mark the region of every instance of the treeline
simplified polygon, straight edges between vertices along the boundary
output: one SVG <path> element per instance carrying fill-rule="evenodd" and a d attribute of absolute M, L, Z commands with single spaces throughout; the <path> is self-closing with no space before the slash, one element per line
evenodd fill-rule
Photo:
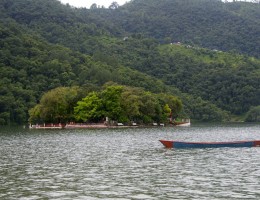
<path fill-rule="evenodd" d="M 107 84 L 101 90 L 95 91 L 90 91 L 86 92 L 83 88 L 75 87 L 60 87 L 47 92 L 42 97 L 39 103 L 29 111 L 30 115 L 29 119 L 30 123 L 42 123 L 49 122 L 54 123 L 83 122 L 101 122 L 107 117 L 112 121 L 128 123 L 132 122 L 132 121 L 144 124 L 155 122 L 161 123 L 159 122 L 169 123 L 169 117 L 177 118 L 182 110 L 182 103 L 177 97 L 167 94 L 155 94 L 144 90 L 140 88 L 129 87 L 112 84 Z M 84 93 L 88 94 L 82 98 Z"/>

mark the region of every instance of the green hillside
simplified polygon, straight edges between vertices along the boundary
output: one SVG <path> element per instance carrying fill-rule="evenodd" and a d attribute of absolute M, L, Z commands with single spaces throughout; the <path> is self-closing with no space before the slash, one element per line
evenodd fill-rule
<path fill-rule="evenodd" d="M 133 0 L 122 6 L 115 9 L 96 8 L 88 9 L 79 9 L 71 7 L 67 5 L 63 5 L 57 0 L 46 0 L 43 2 L 39 0 L 2 0 L 0 4 L 0 9 L 2 17 L 10 17 L 20 24 L 24 25 L 40 34 L 51 43 L 59 43 L 75 50 L 78 50 L 84 53 L 91 54 L 103 44 L 99 42 L 99 36 L 110 36 L 123 37 L 136 35 L 155 38 L 161 43 L 179 42 L 196 46 L 224 51 L 231 51 L 257 57 L 260 57 L 260 4 L 240 1 L 225 3 L 219 0 L 145 0 Z"/>
<path fill-rule="evenodd" d="M 260 60 L 255 58 L 237 54 L 210 50 L 181 44 L 163 45 L 159 45 L 156 40 L 144 38 L 129 38 L 125 41 L 112 41 L 108 44 L 104 44 L 99 53 L 95 53 L 93 57 L 97 59 L 105 61 L 106 57 L 115 57 L 121 64 L 142 72 L 161 80 L 167 85 L 177 87 L 183 93 L 187 93 L 209 101 L 217 105 L 217 106 L 234 114 L 240 115 L 248 111 L 251 106 L 256 106 L 260 104 L 260 89 L 259 85 L 260 81 Z M 106 52 L 105 55 L 100 52 Z"/>
<path fill-rule="evenodd" d="M 165 87 L 161 81 L 150 77 L 146 75 L 119 65 L 109 65 L 105 63 L 93 61 L 91 57 L 71 50 L 62 46 L 49 44 L 40 38 L 24 32 L 25 30 L 21 29 L 13 24 L 9 24 L 9 29 L 0 24 L 1 46 L 0 55 L 0 81 L 1 85 L 0 90 L 0 112 L 1 124 L 13 122 L 21 123 L 26 121 L 28 116 L 28 111 L 39 99 L 44 92 L 57 87 L 66 86 L 74 86 L 79 85 L 88 88 L 96 88 L 109 81 L 112 81 L 127 85 L 139 86 L 151 90 L 149 91 L 165 92 Z"/>
<path fill-rule="evenodd" d="M 180 42 L 192 45 L 196 45 L 207 48 L 225 51 L 232 51 L 258 57 L 260 56 L 260 4 L 240 1 L 225 3 L 219 0 L 156 0 L 132 0 L 131 2 L 118 9 L 116 18 L 113 14 L 104 14 L 104 18 L 108 18 L 120 27 L 124 28 L 127 33 L 136 33 L 155 38 L 164 43 L 176 42 Z"/>
<path fill-rule="evenodd" d="M 92 91 L 100 91 L 103 84 L 112 82 L 133 87 L 139 87 L 154 93 L 167 93 L 179 97 L 183 104 L 183 110 L 178 117 L 190 117 L 194 119 L 205 121 L 221 121 L 229 119 L 229 114 L 244 115 L 251 107 L 260 105 L 260 59 L 239 54 L 222 52 L 198 47 L 198 45 L 207 46 L 196 42 L 189 42 L 185 39 L 175 41 L 182 41 L 187 43 L 169 44 L 174 41 L 170 38 L 159 37 L 153 32 L 147 33 L 146 28 L 166 34 L 163 29 L 155 29 L 154 22 L 150 24 L 135 23 L 136 28 L 132 30 L 130 21 L 135 19 L 135 12 L 139 12 L 135 5 L 150 13 L 153 6 L 157 5 L 156 12 L 164 12 L 163 6 L 176 2 L 184 8 L 191 9 L 197 6 L 205 6 L 204 10 L 208 10 L 209 3 L 202 0 L 196 0 L 194 4 L 183 4 L 178 1 L 151 1 L 151 5 L 147 5 L 144 1 L 132 1 L 125 5 L 116 9 L 76 9 L 55 0 L 1 0 L 0 6 L 0 124 L 20 123 L 26 123 L 28 119 L 28 110 L 38 104 L 42 96 L 51 90 L 60 87 L 80 87 L 80 98 Z M 243 20 L 247 27 L 253 25 L 247 21 L 256 21 L 257 13 L 252 11 L 258 7 L 253 8 L 251 3 L 228 4 L 212 1 L 212 4 L 220 4 L 226 10 L 233 5 L 241 5 L 239 16 L 247 16 L 248 20 Z M 244 48 L 247 55 L 259 55 L 259 45 L 254 46 L 250 40 L 244 40 L 234 50 L 240 52 Z M 250 33 L 250 39 L 260 37 L 253 31 L 259 31 L 257 22 Z M 224 37 L 215 35 L 211 45 Z M 164 26 L 173 28 L 173 24 L 165 24 Z M 233 46 L 232 41 L 224 43 Z M 126 21 L 130 22 L 129 26 L 125 26 Z M 255 45 L 260 40 L 255 40 Z M 191 26 L 189 31 L 193 31 Z M 195 38 L 190 37 L 190 41 Z"/>

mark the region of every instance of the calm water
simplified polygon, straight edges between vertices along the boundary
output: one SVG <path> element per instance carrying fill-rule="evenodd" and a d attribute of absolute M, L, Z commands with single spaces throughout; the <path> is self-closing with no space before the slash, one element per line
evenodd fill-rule
<path fill-rule="evenodd" d="M 247 148 L 195 149 L 183 150 L 165 149 L 158 139 L 172 139 L 190 141 L 223 141 L 260 139 L 260 124 L 198 124 L 188 128 L 181 127 L 175 128 L 118 129 L 100 130 L 38 130 L 16 129 L 0 129 L 0 200 L 25 199 L 58 199 L 62 200 L 71 199 L 85 199 L 89 200 L 100 199 L 130 199 L 195 199 L 260 199 L 260 148 Z"/>

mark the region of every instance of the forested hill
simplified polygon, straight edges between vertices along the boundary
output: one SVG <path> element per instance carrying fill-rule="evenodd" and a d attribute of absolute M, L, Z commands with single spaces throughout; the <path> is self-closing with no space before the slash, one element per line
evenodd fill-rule
<path fill-rule="evenodd" d="M 156 38 L 163 42 L 180 42 L 223 51 L 232 51 L 259 57 L 260 55 L 260 4 L 256 3 L 242 2 L 240 1 L 225 3 L 219 0 L 159 0 L 133 0 L 119 8 L 115 15 L 109 11 L 101 13 L 104 18 L 108 19 L 119 27 L 123 27 L 126 32 L 131 33 L 137 33 Z"/>
<path fill-rule="evenodd" d="M 79 50 L 84 53 L 91 54 L 100 46 L 102 46 L 96 36 L 108 36 L 125 37 L 135 35 L 156 38 L 161 43 L 179 42 L 206 48 L 224 51 L 230 51 L 245 54 L 251 56 L 260 57 L 260 4 L 240 1 L 225 3 L 219 0 L 133 0 L 126 4 L 119 7 L 115 6 L 110 9 L 98 8 L 94 5 L 89 9 L 82 9 L 72 8 L 68 5 L 62 6 L 58 0 L 1 0 L 0 5 L 1 13 L 2 17 L 10 17 L 20 24 L 22 24 L 39 33 L 50 42 L 55 43 L 59 43 L 75 50 Z"/>
<path fill-rule="evenodd" d="M 142 88 L 155 93 L 169 93 L 179 97 L 184 105 L 183 116 L 206 121 L 221 121 L 227 119 L 228 113 L 243 116 L 252 107 L 260 105 L 260 60 L 256 58 L 259 53 L 259 35 L 254 35 L 259 29 L 258 14 L 258 4 L 244 3 L 224 3 L 217 1 L 193 0 L 191 4 L 184 4 L 176 0 L 168 1 L 164 0 L 156 1 L 151 0 L 148 6 L 147 1 L 132 1 L 121 7 L 116 6 L 110 9 L 98 8 L 94 6 L 90 9 L 79 9 L 64 5 L 56 0 L 0 0 L 0 124 L 23 123 L 28 120 L 28 110 L 38 103 L 45 92 L 60 87 L 70 87 L 79 86 L 84 91 L 100 90 L 103 84 L 112 81 L 119 84 Z M 247 34 L 248 40 L 243 40 L 239 43 L 224 39 L 221 34 L 209 37 L 203 28 L 198 25 L 197 30 L 188 25 L 185 30 L 173 27 L 178 23 L 171 24 L 170 16 L 174 17 L 180 5 L 189 10 L 197 7 L 198 11 L 208 12 L 208 6 L 213 5 L 221 5 L 216 11 L 223 8 L 223 12 L 233 13 L 239 19 L 243 19 L 248 32 Z M 208 46 L 194 40 L 198 37 L 192 36 L 189 41 L 184 38 L 187 32 L 201 33 L 202 37 L 208 37 L 209 50 L 198 46 Z M 234 51 L 227 53 L 215 50 L 214 43 L 219 44 L 223 38 L 225 45 Z M 170 5 L 174 11 L 172 14 L 159 17 Z M 230 28 L 230 34 L 238 37 L 246 34 L 236 33 L 235 29 Z M 172 32 L 167 30 L 179 30 L 178 38 L 171 36 Z M 240 9 L 229 11 L 233 5 L 239 5 Z M 154 16 L 146 17 L 153 12 L 149 9 L 154 9 Z M 246 55 L 235 54 L 235 52 L 245 52 Z M 184 11 L 183 18 L 188 14 Z M 215 24 L 210 29 L 216 29 Z M 238 45 L 237 48 L 230 47 L 234 45 Z M 241 30 L 245 31 L 242 23 Z M 255 27 L 251 26 L 255 20 Z M 219 24 L 219 31 L 223 26 Z M 257 55 L 253 57 L 247 55 Z"/>

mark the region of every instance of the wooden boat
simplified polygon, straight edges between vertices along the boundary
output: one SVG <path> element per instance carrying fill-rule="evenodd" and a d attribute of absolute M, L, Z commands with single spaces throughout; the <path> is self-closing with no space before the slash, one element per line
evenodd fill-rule
<path fill-rule="evenodd" d="M 176 126 L 183 127 L 187 127 L 191 126 L 191 123 L 189 122 L 182 122 L 184 123 L 180 123 L 176 124 Z"/>
<path fill-rule="evenodd" d="M 182 119 L 182 121 L 180 122 L 175 121 L 172 123 L 176 126 L 185 127 L 187 127 L 191 126 L 191 122 L 190 119 Z"/>
<path fill-rule="evenodd" d="M 212 148 L 231 147 L 260 147 L 260 140 L 250 141 L 242 141 L 224 142 L 192 142 L 174 141 L 164 140 L 160 140 L 161 143 L 167 148 Z"/>

